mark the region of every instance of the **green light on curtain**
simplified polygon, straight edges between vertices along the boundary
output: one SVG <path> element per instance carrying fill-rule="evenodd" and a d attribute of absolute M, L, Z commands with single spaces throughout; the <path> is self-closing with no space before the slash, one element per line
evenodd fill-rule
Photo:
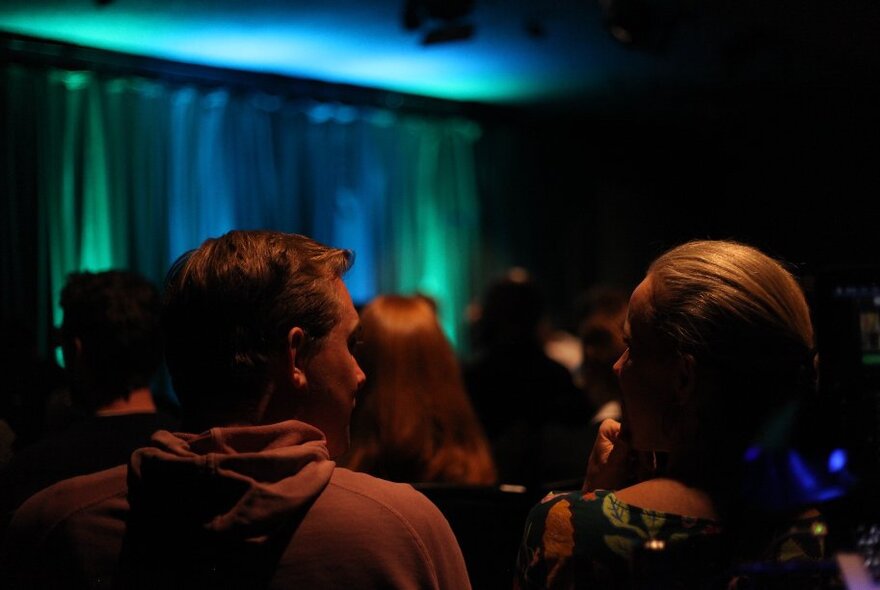
<path fill-rule="evenodd" d="M 70 272 L 126 268 L 141 271 L 159 284 L 173 258 L 204 240 L 233 228 L 266 228 L 310 234 L 325 242 L 358 251 L 356 269 L 348 278 L 353 296 L 361 303 L 378 293 L 423 293 L 436 299 L 442 325 L 453 344 L 460 345 L 464 311 L 470 300 L 479 235 L 477 185 L 473 169 L 473 144 L 480 128 L 473 123 L 334 105 L 315 111 L 333 116 L 313 117 L 313 102 L 262 99 L 218 89 L 98 75 L 92 72 L 28 71 L 29 85 L 19 84 L 39 112 L 32 129 L 36 151 L 38 243 L 36 313 L 40 333 L 62 322 L 59 294 Z"/>
<path fill-rule="evenodd" d="M 433 206 L 437 199 L 436 195 L 421 193 L 418 198 L 423 202 L 418 208 L 421 212 L 420 228 L 424 245 L 422 251 L 421 272 L 418 278 L 418 291 L 430 295 L 440 303 L 440 318 L 447 335 L 453 343 L 457 344 L 458 338 L 456 318 L 449 312 L 450 304 L 454 298 L 454 290 L 449 278 L 449 265 L 454 263 L 454 253 L 447 251 L 444 225 L 437 210 Z"/>
<path fill-rule="evenodd" d="M 107 144 L 103 126 L 99 89 L 93 85 L 88 89 L 91 95 L 88 106 L 88 113 L 85 143 L 85 158 L 83 184 L 82 239 L 79 270 L 98 271 L 109 269 L 114 265 L 114 258 L 112 234 L 113 222 L 109 189 Z"/>
<path fill-rule="evenodd" d="M 115 266 L 112 233 L 114 225 L 122 226 L 124 220 L 114 220 L 109 191 L 108 158 L 100 90 L 92 74 L 87 72 L 55 72 L 50 73 L 48 80 L 50 91 L 61 106 L 60 118 L 47 121 L 51 138 L 59 143 L 62 149 L 50 151 L 54 157 L 47 168 L 46 189 L 41 195 L 49 220 L 48 244 L 50 273 L 49 288 L 52 305 L 52 323 L 58 327 L 63 320 L 63 313 L 59 303 L 61 291 L 68 275 L 73 272 L 106 270 Z M 56 356 L 61 363 L 60 351 L 56 351 Z"/>
<path fill-rule="evenodd" d="M 401 273 L 401 285 L 408 291 L 416 291 L 433 297 L 437 302 L 440 321 L 447 335 L 455 347 L 462 350 L 466 340 L 462 334 L 465 310 L 471 298 L 471 274 L 473 267 L 473 254 L 479 239 L 478 217 L 479 213 L 475 176 L 471 165 L 473 144 L 480 132 L 479 126 L 467 121 L 450 120 L 440 123 L 412 120 L 407 123 L 412 142 L 412 164 L 415 175 L 413 197 L 397 203 L 395 210 L 398 248 L 396 253 Z"/>

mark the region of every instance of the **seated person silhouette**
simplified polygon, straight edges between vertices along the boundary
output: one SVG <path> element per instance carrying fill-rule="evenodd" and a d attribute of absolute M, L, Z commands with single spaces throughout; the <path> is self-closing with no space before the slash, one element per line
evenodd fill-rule
<path fill-rule="evenodd" d="M 351 450 L 339 461 L 341 465 L 394 481 L 484 485 L 495 483 L 496 475 L 488 444 L 464 388 L 456 355 L 440 325 L 431 301 L 421 296 L 384 295 L 372 300 L 360 313 L 363 338 L 357 357 L 368 378 L 353 413 Z"/>
<path fill-rule="evenodd" d="M 754 248 L 726 241 L 695 241 L 674 248 L 655 260 L 630 299 L 625 328 L 627 347 L 615 365 L 622 392 L 623 422 L 604 420 L 591 454 L 583 491 L 549 495 L 529 515 L 518 557 L 517 582 L 519 588 L 592 588 L 727 587 L 728 562 L 776 558 L 817 558 L 821 555 L 824 527 L 807 513 L 808 506 L 786 506 L 787 510 L 765 511 L 764 492 L 754 487 L 745 459 L 769 423 L 795 401 L 813 394 L 815 384 L 813 333 L 808 306 L 797 282 L 779 263 Z"/>
<path fill-rule="evenodd" d="M 69 276 L 62 290 L 60 303 L 64 313 L 60 336 L 74 411 L 84 416 L 64 430 L 34 443 L 17 453 L 0 475 L 0 506 L 6 523 L 15 509 L 30 496 L 44 488 L 64 479 L 101 470 L 127 462 L 132 451 L 148 443 L 153 432 L 177 424 L 173 417 L 157 411 L 149 385 L 161 363 L 160 300 L 156 287 L 142 276 L 129 271 L 112 270 L 98 273 L 77 273 Z"/>
<path fill-rule="evenodd" d="M 565 460 L 560 470 L 555 468 L 559 463 L 553 455 L 569 453 L 569 446 L 548 444 L 556 430 L 585 427 L 589 417 L 588 408 L 568 369 L 548 356 L 544 350 L 540 332 L 544 313 L 543 298 L 537 283 L 524 269 L 515 268 L 490 284 L 485 294 L 479 317 L 474 325 L 475 353 L 464 365 L 465 386 L 489 440 L 501 482 L 524 485 L 533 490 L 540 489 L 542 483 L 575 477 L 580 473 L 571 473 Z"/>
<path fill-rule="evenodd" d="M 581 306 L 581 317 L 578 330 L 583 360 L 577 370 L 576 381 L 584 392 L 594 412 L 590 420 L 589 440 L 595 440 L 600 423 L 606 419 L 621 420 L 620 388 L 614 368 L 614 364 L 626 348 L 623 331 L 629 297 L 626 291 L 608 286 L 595 286 L 585 292 Z"/>
<path fill-rule="evenodd" d="M 16 513 L 0 553 L 0 586 L 7 588 L 123 587 L 128 588 L 385 588 L 466 589 L 470 587 L 464 560 L 449 525 L 435 505 L 409 485 L 393 483 L 338 467 L 333 460 L 348 450 L 350 413 L 365 377 L 352 353 L 359 338 L 359 319 L 342 277 L 353 261 L 350 251 L 327 247 L 305 236 L 268 231 L 232 231 L 184 255 L 173 266 L 166 281 L 163 308 L 166 362 L 181 406 L 184 433 L 155 432 L 151 446 L 135 450 L 128 465 L 58 483 L 30 498 Z"/>
<path fill-rule="evenodd" d="M 22 317 L 8 318 L 0 319 L 0 375 L 4 375 L 0 390 L 0 423 L 6 423 L 6 428 L 0 424 L 0 469 L 6 465 L 13 455 L 43 437 L 68 426 L 70 398 L 67 374 L 54 359 L 40 353 L 33 328 Z M 63 412 L 52 412 L 57 407 L 63 408 Z"/>
<path fill-rule="evenodd" d="M 368 378 L 353 413 L 351 450 L 338 461 L 340 465 L 395 481 L 411 483 L 435 503 L 450 523 L 464 555 L 473 587 L 482 589 L 510 588 L 513 577 L 513 560 L 521 525 L 533 501 L 523 493 L 494 486 L 496 475 L 488 443 L 464 389 L 457 357 L 438 320 L 433 301 L 423 296 L 382 295 L 368 303 L 360 313 L 363 338 L 356 355 Z"/>

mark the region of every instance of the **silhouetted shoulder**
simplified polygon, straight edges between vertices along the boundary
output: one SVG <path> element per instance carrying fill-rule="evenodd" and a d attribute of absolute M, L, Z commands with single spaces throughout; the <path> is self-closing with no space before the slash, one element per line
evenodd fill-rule
<path fill-rule="evenodd" d="M 34 533 L 41 532 L 45 535 L 50 534 L 59 524 L 81 512 L 116 497 L 124 497 L 127 490 L 126 481 L 127 465 L 120 465 L 110 469 L 61 481 L 39 492 L 27 500 L 16 513 L 10 525 L 10 535 L 30 531 Z"/>
<path fill-rule="evenodd" d="M 101 576 L 100 572 L 110 571 L 118 556 L 124 531 L 124 521 L 117 516 L 127 511 L 126 486 L 127 466 L 121 465 L 107 470 L 62 481 L 39 492 L 27 500 L 16 512 L 9 526 L 0 555 L 0 580 L 5 588 L 34 587 L 75 587 L 82 583 L 88 584 Z M 88 547 L 87 557 L 75 565 L 69 558 L 69 547 Z"/>
<path fill-rule="evenodd" d="M 352 495 L 353 501 L 362 501 L 374 503 L 394 512 L 401 512 L 401 515 L 409 515 L 413 512 L 420 517 L 430 516 L 425 513 L 432 513 L 436 511 L 439 515 L 439 510 L 420 492 L 416 490 L 409 483 L 397 483 L 378 478 L 365 473 L 357 472 L 342 468 L 336 468 L 328 486 L 333 486 L 345 491 Z"/>
<path fill-rule="evenodd" d="M 464 560 L 451 528 L 437 507 L 410 485 L 385 481 L 363 473 L 337 468 L 324 492 L 318 497 L 293 535 L 275 580 L 328 584 L 334 587 L 383 588 L 469 588 L 470 584 Z M 311 571 L 307 579 L 300 580 L 301 564 L 326 558 L 327 552 L 346 556 L 325 573 Z"/>

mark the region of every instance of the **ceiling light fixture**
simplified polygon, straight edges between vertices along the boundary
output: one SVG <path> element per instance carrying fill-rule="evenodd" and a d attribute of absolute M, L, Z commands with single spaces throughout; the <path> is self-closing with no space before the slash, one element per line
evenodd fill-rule
<path fill-rule="evenodd" d="M 422 44 L 427 45 L 469 39 L 474 35 L 475 27 L 468 19 L 474 8 L 475 0 L 404 0 L 404 5 L 402 17 L 404 29 L 411 31 L 423 30 Z"/>

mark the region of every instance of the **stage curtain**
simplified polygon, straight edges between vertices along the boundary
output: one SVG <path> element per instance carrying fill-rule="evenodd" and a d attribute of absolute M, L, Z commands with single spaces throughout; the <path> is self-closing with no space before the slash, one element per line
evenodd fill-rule
<path fill-rule="evenodd" d="M 475 122 L 456 117 L 407 114 L 392 110 L 279 96 L 255 90 L 10 64 L 3 68 L 3 229 L 1 237 L 3 316 L 32 321 L 44 349 L 49 328 L 61 321 L 58 296 L 68 272 L 130 267 L 160 283 L 173 259 L 207 239 L 233 229 L 265 228 L 308 234 L 322 242 L 356 251 L 356 264 L 346 279 L 356 304 L 364 303 L 379 293 L 423 293 L 436 299 L 444 328 L 458 346 L 465 340 L 464 308 L 475 295 L 472 285 L 480 235 L 473 146 L 482 132 Z"/>

